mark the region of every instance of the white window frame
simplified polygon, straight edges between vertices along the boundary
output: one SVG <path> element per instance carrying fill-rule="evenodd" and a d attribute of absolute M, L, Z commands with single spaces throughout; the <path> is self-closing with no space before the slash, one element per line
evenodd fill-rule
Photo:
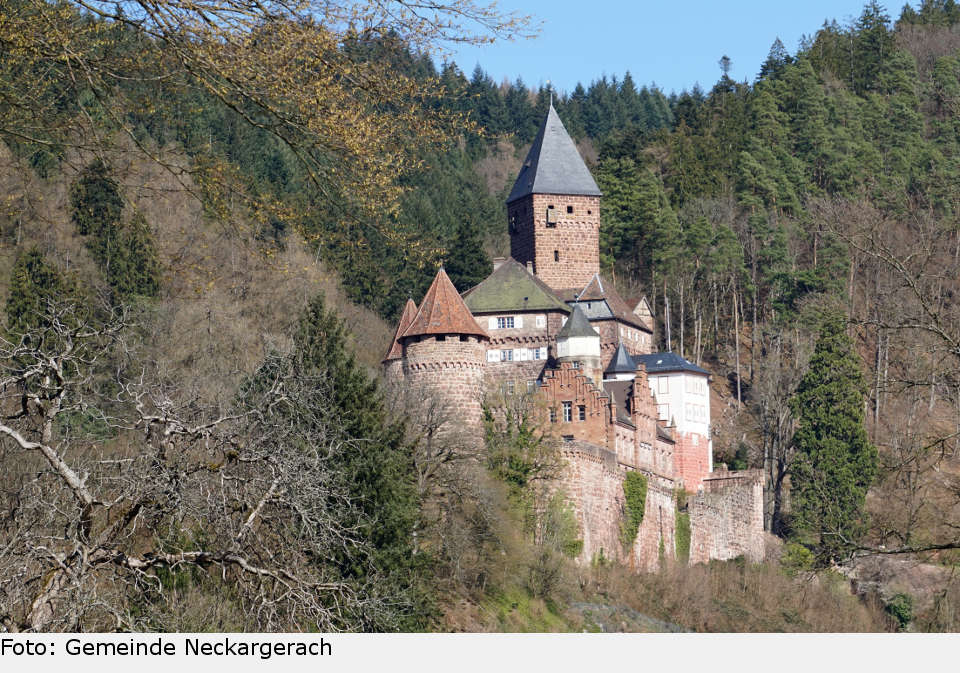
<path fill-rule="evenodd" d="M 571 401 L 564 401 L 560 404 L 562 404 L 563 421 L 567 423 L 572 422 L 573 414 L 572 408 L 573 406 Z"/>

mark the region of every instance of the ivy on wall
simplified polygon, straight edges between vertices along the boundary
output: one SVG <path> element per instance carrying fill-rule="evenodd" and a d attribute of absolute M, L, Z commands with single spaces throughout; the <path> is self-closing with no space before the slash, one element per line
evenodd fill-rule
<path fill-rule="evenodd" d="M 623 483 L 625 502 L 624 520 L 621 525 L 621 541 L 625 547 L 630 547 L 634 543 L 644 516 L 647 488 L 647 478 L 639 472 L 632 471 L 627 473 Z"/>

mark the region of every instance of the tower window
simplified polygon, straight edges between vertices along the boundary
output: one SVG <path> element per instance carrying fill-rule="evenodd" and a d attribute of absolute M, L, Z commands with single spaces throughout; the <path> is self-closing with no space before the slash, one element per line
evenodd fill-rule
<path fill-rule="evenodd" d="M 562 402 L 563 416 L 563 422 L 572 422 L 572 402 L 565 401 Z"/>
<path fill-rule="evenodd" d="M 578 405 L 578 421 L 586 421 L 586 409 L 585 405 Z"/>
<path fill-rule="evenodd" d="M 555 262 L 559 262 L 560 260 L 559 250 L 554 250 L 554 258 Z"/>
<path fill-rule="evenodd" d="M 592 210 L 589 210 L 588 208 L 587 213 L 588 215 L 592 215 Z"/>
<path fill-rule="evenodd" d="M 566 208 L 566 212 L 571 215 L 574 211 L 574 207 L 572 205 L 568 205 Z"/>

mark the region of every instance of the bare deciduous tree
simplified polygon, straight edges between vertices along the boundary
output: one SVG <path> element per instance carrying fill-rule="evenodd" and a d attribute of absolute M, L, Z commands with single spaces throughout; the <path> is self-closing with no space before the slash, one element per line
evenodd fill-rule
<path fill-rule="evenodd" d="M 163 379 L 163 373 L 137 363 L 127 341 L 129 326 L 121 313 L 97 323 L 71 304 L 51 306 L 39 326 L 0 341 L 0 459 L 5 477 L 0 494 L 0 619 L 6 630 L 166 629 L 173 627 L 171 609 L 179 578 L 217 584 L 219 599 L 234 602 L 241 627 L 262 630 L 388 628 L 401 600 L 378 591 L 375 571 L 358 580 L 350 580 L 342 568 L 364 566 L 370 550 L 358 530 L 363 521 L 343 477 L 331 466 L 342 452 L 362 450 L 363 438 L 347 438 L 330 413 L 324 381 L 295 376 L 269 358 L 256 378 L 228 409 L 211 409 L 196 399 L 182 399 Z"/>

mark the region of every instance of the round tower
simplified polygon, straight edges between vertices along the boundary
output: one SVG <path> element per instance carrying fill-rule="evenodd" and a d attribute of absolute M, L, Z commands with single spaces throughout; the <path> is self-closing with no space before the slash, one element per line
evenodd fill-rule
<path fill-rule="evenodd" d="M 482 399 L 484 366 L 489 338 L 485 331 L 479 326 L 445 272 L 441 267 L 411 322 L 398 339 L 402 349 L 402 362 L 405 385 L 437 408 L 441 417 L 434 420 L 441 422 L 440 433 L 465 432 L 479 438 L 482 426 Z"/>
<path fill-rule="evenodd" d="M 557 346 L 557 359 L 558 363 L 569 362 L 574 363 L 574 367 L 580 368 L 599 386 L 603 379 L 603 372 L 601 354 L 600 335 L 592 326 L 576 303 L 570 317 L 558 333 L 556 338 Z"/>

